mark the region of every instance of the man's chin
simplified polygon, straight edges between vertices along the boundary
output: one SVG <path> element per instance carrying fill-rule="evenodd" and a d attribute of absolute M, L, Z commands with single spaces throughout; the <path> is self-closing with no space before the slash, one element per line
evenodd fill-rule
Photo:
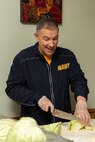
<path fill-rule="evenodd" d="M 52 57 L 53 53 L 51 54 L 46 54 L 46 56 L 51 57 Z"/>
<path fill-rule="evenodd" d="M 47 56 L 52 56 L 54 52 L 49 51 L 49 52 L 46 53 Z"/>

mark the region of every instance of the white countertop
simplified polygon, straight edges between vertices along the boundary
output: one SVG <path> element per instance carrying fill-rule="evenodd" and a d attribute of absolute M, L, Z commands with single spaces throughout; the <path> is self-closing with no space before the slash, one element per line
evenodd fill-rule
<path fill-rule="evenodd" d="M 68 130 L 66 125 L 64 123 L 62 124 L 62 128 L 61 135 L 65 138 L 66 138 L 70 140 L 73 140 L 75 142 L 95 142 L 95 130 L 86 130 L 84 129 L 76 131 L 72 131 Z M 94 118 L 91 122 L 91 124 L 95 126 L 95 120 Z"/>

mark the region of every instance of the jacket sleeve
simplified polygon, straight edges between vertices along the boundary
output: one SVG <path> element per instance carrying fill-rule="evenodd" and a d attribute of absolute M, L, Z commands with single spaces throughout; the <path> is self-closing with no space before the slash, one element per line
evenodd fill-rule
<path fill-rule="evenodd" d="M 75 100 L 77 97 L 78 96 L 82 96 L 86 98 L 86 100 L 89 92 L 89 91 L 87 83 L 87 79 L 86 79 L 84 74 L 81 68 L 79 63 L 78 63 L 76 58 L 74 54 L 73 55 L 71 60 L 70 71 L 70 75 L 69 73 L 70 77 L 70 81 L 72 93 L 73 91 L 75 95 Z"/>
<path fill-rule="evenodd" d="M 14 64 L 12 64 L 8 78 L 6 82 L 7 86 L 5 90 L 6 94 L 14 101 L 15 101 L 20 104 L 22 105 L 31 106 L 35 105 L 38 101 L 43 95 L 39 92 L 36 92 L 30 89 L 27 85 L 24 75 L 23 71 L 20 64 L 20 57 L 18 55 L 14 58 L 13 63 Z"/>

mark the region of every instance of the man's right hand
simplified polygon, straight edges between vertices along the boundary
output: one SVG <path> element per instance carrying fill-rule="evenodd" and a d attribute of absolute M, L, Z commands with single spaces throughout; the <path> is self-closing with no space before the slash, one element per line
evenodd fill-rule
<path fill-rule="evenodd" d="M 39 107 L 44 111 L 48 112 L 49 111 L 49 107 L 52 114 L 54 110 L 54 106 L 50 100 L 45 96 L 43 96 L 38 102 Z"/>

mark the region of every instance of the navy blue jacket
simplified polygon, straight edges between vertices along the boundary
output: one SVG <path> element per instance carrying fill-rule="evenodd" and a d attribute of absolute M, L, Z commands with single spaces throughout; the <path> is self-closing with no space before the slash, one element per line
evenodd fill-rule
<path fill-rule="evenodd" d="M 75 100 L 78 95 L 85 97 L 87 100 L 87 95 L 89 92 L 87 85 L 87 80 L 84 76 L 84 74 L 81 69 L 79 64 L 73 52 L 67 49 L 58 47 L 57 46 L 56 50 L 53 55 L 51 65 L 48 65 L 48 64 L 44 58 L 40 53 L 38 49 L 38 43 L 34 44 L 36 45 L 27 48 L 23 50 L 14 57 L 13 63 L 11 67 L 7 82 L 7 85 L 6 92 L 9 97 L 21 105 L 21 116 L 29 116 L 35 118 L 39 125 L 40 124 L 48 124 L 55 121 L 65 121 L 60 119 L 52 117 L 51 113 L 49 112 L 42 111 L 37 104 L 38 100 L 43 96 L 45 95 L 46 96 L 51 100 L 55 107 L 61 110 L 63 110 L 67 112 L 71 112 L 71 106 L 70 101 L 69 90 L 70 86 L 75 95 Z"/>

